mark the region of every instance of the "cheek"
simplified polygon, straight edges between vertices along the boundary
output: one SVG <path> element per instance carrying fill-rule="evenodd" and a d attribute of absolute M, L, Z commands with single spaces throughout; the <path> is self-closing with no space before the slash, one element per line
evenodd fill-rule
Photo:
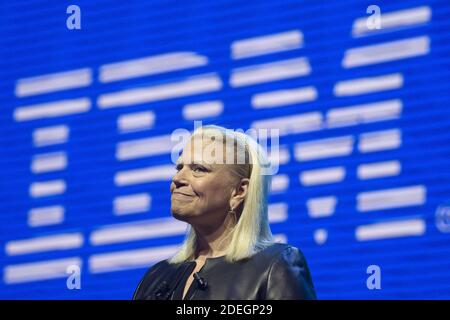
<path fill-rule="evenodd" d="M 204 180 L 192 181 L 191 186 L 195 193 L 196 192 L 200 197 L 207 196 L 211 196 L 211 195 L 216 193 L 222 189 L 223 190 L 222 186 L 218 183 L 217 179 L 207 179 L 209 180 Z"/>
<path fill-rule="evenodd" d="M 227 206 L 228 202 L 228 198 L 227 187 L 217 181 L 213 181 L 208 183 L 202 183 L 195 186 L 193 184 L 193 189 L 197 192 L 199 199 L 204 206 L 213 208 L 221 208 Z"/>

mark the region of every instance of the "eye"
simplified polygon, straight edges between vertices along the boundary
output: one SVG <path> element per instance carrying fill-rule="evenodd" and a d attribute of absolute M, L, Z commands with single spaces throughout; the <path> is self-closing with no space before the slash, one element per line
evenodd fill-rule
<path fill-rule="evenodd" d="M 181 170 L 183 166 L 182 164 L 177 164 L 175 167 L 175 168 L 177 172 Z"/>
<path fill-rule="evenodd" d="M 203 167 L 198 165 L 193 165 L 192 170 L 195 172 L 207 172 L 206 168 Z"/>

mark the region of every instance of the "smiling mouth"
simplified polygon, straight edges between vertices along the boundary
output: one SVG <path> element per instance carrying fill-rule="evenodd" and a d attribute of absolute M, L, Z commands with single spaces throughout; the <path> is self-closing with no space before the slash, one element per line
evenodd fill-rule
<path fill-rule="evenodd" d="M 173 192 L 172 196 L 173 195 L 177 195 L 184 196 L 192 197 L 194 195 L 190 195 L 178 192 Z"/>

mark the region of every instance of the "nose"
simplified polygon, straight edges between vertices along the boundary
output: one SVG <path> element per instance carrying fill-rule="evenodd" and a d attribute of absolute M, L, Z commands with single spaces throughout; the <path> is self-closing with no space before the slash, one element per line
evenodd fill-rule
<path fill-rule="evenodd" d="M 181 170 L 180 170 L 173 176 L 172 181 L 175 185 L 176 188 L 178 188 L 185 185 L 188 185 L 188 181 L 186 177 L 186 171 L 184 166 Z"/>

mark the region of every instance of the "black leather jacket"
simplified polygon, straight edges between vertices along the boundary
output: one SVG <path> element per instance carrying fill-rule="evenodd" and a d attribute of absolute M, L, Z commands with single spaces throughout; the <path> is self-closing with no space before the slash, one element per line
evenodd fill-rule
<path fill-rule="evenodd" d="M 250 258 L 233 263 L 227 262 L 224 257 L 208 258 L 187 292 L 184 300 L 271 300 L 316 299 L 315 291 L 308 266 L 304 256 L 300 250 L 290 245 L 277 243 L 259 252 Z M 196 263 L 192 261 L 175 264 L 169 264 L 167 260 L 163 260 L 151 267 L 144 276 L 134 293 L 133 299 L 141 300 L 181 300 L 186 281 L 189 276 L 195 268 Z"/>

